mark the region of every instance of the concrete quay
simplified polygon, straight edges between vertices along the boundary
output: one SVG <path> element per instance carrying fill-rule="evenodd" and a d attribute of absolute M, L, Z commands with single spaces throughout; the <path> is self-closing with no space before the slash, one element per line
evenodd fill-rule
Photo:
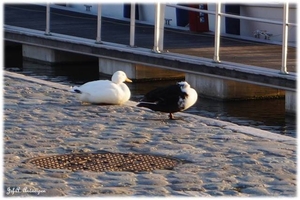
<path fill-rule="evenodd" d="M 140 196 L 209 197 L 214 196 L 253 197 L 296 197 L 296 139 L 245 126 L 240 126 L 231 123 L 183 113 L 175 114 L 180 120 L 169 121 L 167 115 L 135 107 L 136 103 L 131 101 L 122 106 L 81 105 L 74 94 L 69 92 L 69 86 L 49 82 L 9 72 L 4 72 L 4 130 L 3 139 L 4 143 L 3 156 L 4 168 L 3 195 L 8 197 L 31 196 L 99 197 L 116 196 Z M 80 171 L 74 172 L 65 170 L 43 169 L 36 168 L 23 162 L 33 157 L 59 154 L 104 151 L 120 153 L 145 153 L 153 155 L 162 155 L 185 160 L 190 162 L 176 166 L 173 170 L 156 170 L 152 172 L 99 172 Z"/>

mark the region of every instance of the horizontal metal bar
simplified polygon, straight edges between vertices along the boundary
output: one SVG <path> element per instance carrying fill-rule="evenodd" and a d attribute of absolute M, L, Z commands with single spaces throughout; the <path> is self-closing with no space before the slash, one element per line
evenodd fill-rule
<path fill-rule="evenodd" d="M 277 21 L 273 20 L 265 19 L 250 17 L 235 15 L 224 13 L 220 13 L 221 16 L 233 18 L 240 19 L 249 20 L 254 21 L 267 23 L 274 24 L 283 25 L 283 22 L 281 21 Z M 287 24 L 292 25 L 296 26 L 297 25 L 293 23 L 289 23 Z"/>
<path fill-rule="evenodd" d="M 186 10 L 198 12 L 200 12 L 208 14 L 213 14 L 214 16 L 215 12 L 215 11 L 204 10 L 200 9 L 194 8 L 183 6 L 168 4 L 166 4 L 166 6 L 171 7 L 180 8 Z"/>

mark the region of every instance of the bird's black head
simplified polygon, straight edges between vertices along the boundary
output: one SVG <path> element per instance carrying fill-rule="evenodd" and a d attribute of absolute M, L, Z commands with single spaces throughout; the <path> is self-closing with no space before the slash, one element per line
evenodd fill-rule
<path fill-rule="evenodd" d="M 182 91 L 183 90 L 184 90 L 190 86 L 186 81 L 180 81 L 182 82 L 178 82 L 177 85 L 179 85 Z"/>

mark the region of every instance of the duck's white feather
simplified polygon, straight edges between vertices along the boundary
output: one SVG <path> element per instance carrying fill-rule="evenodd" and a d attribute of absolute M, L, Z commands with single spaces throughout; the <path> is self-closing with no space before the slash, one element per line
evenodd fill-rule
<path fill-rule="evenodd" d="M 72 88 L 72 92 L 75 92 L 80 93 L 79 99 L 83 102 L 103 104 L 122 104 L 126 102 L 130 99 L 131 93 L 129 89 L 125 83 L 123 83 L 124 81 L 129 80 L 124 72 L 119 71 L 114 74 L 112 80 L 114 81 L 104 80 L 93 81 L 83 84 L 82 86 L 78 87 L 76 86 Z M 121 74 L 120 78 L 115 78 L 115 74 Z"/>

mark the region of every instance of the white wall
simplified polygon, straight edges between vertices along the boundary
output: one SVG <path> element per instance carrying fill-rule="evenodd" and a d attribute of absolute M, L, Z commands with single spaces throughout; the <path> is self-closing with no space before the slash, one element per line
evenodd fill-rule
<path fill-rule="evenodd" d="M 240 5 L 240 15 L 244 16 L 260 18 L 282 21 L 283 13 L 283 4 L 255 4 L 245 3 Z M 282 41 L 282 26 L 278 25 L 263 23 L 247 20 L 240 20 L 240 30 L 241 36 L 250 37 L 254 37 L 254 32 L 257 30 L 265 30 L 273 35 L 269 40 L 280 42 Z M 139 5 L 139 16 L 140 20 L 150 24 L 155 24 L 155 11 L 156 7 L 154 3 L 144 3 Z M 124 19 L 123 14 L 123 3 L 113 4 L 102 4 L 102 16 L 120 19 Z M 92 4 L 88 3 L 86 4 L 67 4 L 67 6 L 78 10 L 86 13 L 91 13 L 97 15 L 97 4 Z M 177 26 L 176 12 L 176 8 L 166 6 L 165 13 L 165 18 L 173 20 L 170 22 L 170 26 L 175 27 Z M 290 4 L 289 15 L 289 21 L 295 23 L 296 23 L 296 4 Z M 296 27 L 290 25 L 289 30 L 289 42 L 296 43 Z M 210 31 L 214 32 L 215 28 L 215 15 L 208 14 L 209 26 Z M 221 17 L 221 34 L 226 34 L 225 25 L 225 17 Z M 208 10 L 215 12 L 215 3 L 209 3 L 208 6 Z M 91 5 L 91 11 L 87 12 L 85 5 Z M 221 12 L 225 13 L 225 5 L 222 3 Z"/>
<path fill-rule="evenodd" d="M 67 7 L 75 9 L 78 11 L 89 13 L 97 14 L 97 5 L 95 4 L 90 3 L 84 4 L 79 4 L 67 3 Z M 89 9 L 91 10 L 90 12 L 86 11 L 86 7 L 83 5 L 89 5 L 93 6 Z"/>
<path fill-rule="evenodd" d="M 241 5 L 240 10 L 240 14 L 244 16 L 246 16 L 258 18 L 262 18 L 271 20 L 282 21 L 283 19 L 283 9 L 282 5 L 275 6 L 269 5 L 264 6 L 264 5 L 257 6 L 247 5 Z M 270 40 L 278 41 L 282 41 L 282 25 L 271 24 L 265 23 L 246 20 L 241 20 L 240 23 L 241 31 L 241 35 L 246 36 L 253 36 L 253 32 L 257 30 L 265 30 L 270 33 L 274 35 L 270 37 Z M 289 42 L 295 42 L 296 40 L 296 27 L 290 26 L 289 29 Z M 295 7 L 290 6 L 292 7 L 289 10 L 289 21 L 295 23 L 296 21 L 296 11 Z"/>
<path fill-rule="evenodd" d="M 283 17 L 283 8 L 282 4 L 241 4 L 240 9 L 240 15 L 243 16 L 268 19 L 272 20 L 282 21 Z M 269 40 L 275 41 L 282 42 L 282 26 L 280 25 L 270 24 L 258 22 L 247 20 L 240 20 L 240 32 L 241 36 L 252 37 L 254 38 L 254 31 L 259 30 L 266 30 L 273 35 Z M 290 3 L 289 16 L 289 22 L 296 23 L 296 6 L 291 4 Z M 289 42 L 296 43 L 296 27 L 290 25 L 289 30 Z M 215 28 L 215 15 L 209 15 L 209 30 L 214 32 Z M 226 34 L 225 25 L 225 17 L 221 17 L 221 34 Z M 208 4 L 208 10 L 215 11 L 215 4 Z M 225 6 L 223 3 L 222 7 L 221 12 L 225 13 Z"/>
<path fill-rule="evenodd" d="M 104 3 L 106 4 L 102 4 L 101 10 L 102 12 L 102 16 L 114 18 L 123 19 L 123 8 L 124 4 L 121 3 L 117 4 L 110 4 Z M 90 3 L 82 4 L 74 4 L 69 3 L 67 6 L 86 13 L 91 13 L 97 15 L 97 4 Z M 86 11 L 86 6 L 83 5 L 88 5 L 92 6 L 90 9 L 90 11 Z"/>
<path fill-rule="evenodd" d="M 155 24 L 155 19 L 156 5 L 154 4 L 139 4 L 139 8 L 140 20 L 145 21 L 151 24 Z M 166 6 L 165 9 L 165 19 L 172 19 L 170 22 L 170 26 L 177 26 L 176 12 L 176 8 Z"/>
<path fill-rule="evenodd" d="M 166 6 L 165 11 L 165 19 L 172 19 L 170 22 L 170 26 L 175 26 L 176 28 L 177 24 L 176 11 L 176 8 L 172 7 L 170 7 Z"/>
<path fill-rule="evenodd" d="M 155 22 L 155 4 L 139 4 L 139 16 L 141 21 L 145 21 L 149 23 L 154 24 Z"/>

